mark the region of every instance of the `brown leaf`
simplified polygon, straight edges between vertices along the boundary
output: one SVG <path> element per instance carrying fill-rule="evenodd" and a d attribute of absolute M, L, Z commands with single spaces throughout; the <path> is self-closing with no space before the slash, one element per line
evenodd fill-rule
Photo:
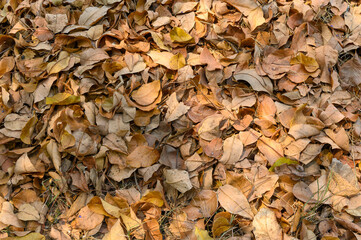
<path fill-rule="evenodd" d="M 175 169 L 166 169 L 164 170 L 164 174 L 166 181 L 166 183 L 170 185 L 179 191 L 179 192 L 184 193 L 188 191 L 193 188 L 192 184 L 189 177 L 189 173 L 187 171 Z"/>
<path fill-rule="evenodd" d="M 1 78 L 4 74 L 9 72 L 14 68 L 15 64 L 14 57 L 3 57 L 0 61 L 0 76 Z"/>
<path fill-rule="evenodd" d="M 100 8 L 96 7 L 90 7 L 86 8 L 80 16 L 78 21 L 79 25 L 90 26 L 94 25 L 96 23 L 103 17 L 106 15 L 109 8 L 108 6 L 104 6 Z"/>
<path fill-rule="evenodd" d="M 161 87 L 160 82 L 161 81 L 157 80 L 143 85 L 138 89 L 132 92 L 131 97 L 135 100 L 137 104 L 144 106 L 150 105 L 157 100 L 157 99 L 160 94 Z"/>
<path fill-rule="evenodd" d="M 219 161 L 224 164 L 234 164 L 238 161 L 239 161 L 241 156 L 243 152 L 243 144 L 241 140 L 239 139 L 237 135 L 234 135 L 224 140 L 223 147 L 223 151 L 224 151 L 223 155 Z"/>
<path fill-rule="evenodd" d="M 255 235 L 256 239 L 263 240 L 267 240 L 282 239 L 282 230 L 280 226 L 277 221 L 275 213 L 271 210 L 269 210 L 269 209 L 265 207 L 260 209 L 258 213 L 256 214 L 252 223 L 254 229 L 253 232 Z"/>
<path fill-rule="evenodd" d="M 281 144 L 276 142 L 276 141 L 266 137 L 263 136 L 259 138 L 257 142 L 257 146 L 261 153 L 264 154 L 268 161 L 270 165 L 272 165 L 280 158 L 284 156 L 284 152 L 283 148 Z"/>
<path fill-rule="evenodd" d="M 253 219 L 254 215 L 247 200 L 247 199 L 241 191 L 234 187 L 230 185 L 224 185 L 219 188 L 217 192 L 218 200 L 221 206 L 229 212 L 235 214 L 236 214 L 249 219 Z"/>
<path fill-rule="evenodd" d="M 207 70 L 212 71 L 216 70 L 217 69 L 222 69 L 222 65 L 217 61 L 208 49 L 208 48 L 204 47 L 200 55 L 200 60 L 201 64 L 207 64 Z"/>
<path fill-rule="evenodd" d="M 246 69 L 241 71 L 234 75 L 235 80 L 240 80 L 248 82 L 254 90 L 259 91 L 263 91 L 272 94 L 273 90 L 273 86 L 271 81 L 270 79 L 266 77 L 262 77 L 258 75 L 255 69 Z"/>
<path fill-rule="evenodd" d="M 160 156 L 159 152 L 155 149 L 147 146 L 138 146 L 131 154 L 127 156 L 127 164 L 132 167 L 135 168 L 145 167 L 149 167 L 158 161 Z"/>
<path fill-rule="evenodd" d="M 177 119 L 183 115 L 187 113 L 190 108 L 189 106 L 184 105 L 183 101 L 179 103 L 177 99 L 176 93 L 174 92 L 169 98 L 166 103 L 167 103 L 168 107 L 167 114 L 166 112 L 165 119 L 168 123 Z"/>
<path fill-rule="evenodd" d="M 349 60 L 341 66 L 340 71 L 341 84 L 346 87 L 351 86 L 358 86 L 361 84 L 361 80 L 359 76 L 361 75 L 361 58 L 357 55 L 356 55 L 351 59 Z"/>
<path fill-rule="evenodd" d="M 217 195 L 214 191 L 210 190 L 202 190 L 192 199 L 191 204 L 192 205 L 200 209 L 200 213 L 201 212 L 203 217 L 210 217 L 216 212 L 218 205 Z"/>
<path fill-rule="evenodd" d="M 72 227 L 84 230 L 89 231 L 93 229 L 101 223 L 103 222 L 104 216 L 100 214 L 94 213 L 94 212 L 90 210 L 88 206 L 86 206 L 81 209 L 76 218 L 72 223 Z"/>

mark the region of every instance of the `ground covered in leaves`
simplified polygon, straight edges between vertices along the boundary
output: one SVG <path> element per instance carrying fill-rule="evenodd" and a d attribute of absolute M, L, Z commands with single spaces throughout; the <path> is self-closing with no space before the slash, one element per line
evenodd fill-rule
<path fill-rule="evenodd" d="M 294 1 L 218 0 L 185 1 L 157 0 L 0 0 L 0 82 L 1 86 L 0 137 L 0 237 L 6 239 L 55 239 L 59 240 L 84 239 L 122 240 L 129 239 L 186 239 L 199 240 L 222 239 L 244 240 L 255 239 L 325 239 L 361 239 L 361 195 L 360 191 L 361 147 L 360 87 L 361 83 L 361 5 L 357 2 L 338 0 Z"/>

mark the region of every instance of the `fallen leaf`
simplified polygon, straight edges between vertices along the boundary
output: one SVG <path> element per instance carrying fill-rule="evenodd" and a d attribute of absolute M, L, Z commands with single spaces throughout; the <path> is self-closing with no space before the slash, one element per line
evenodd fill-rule
<path fill-rule="evenodd" d="M 75 96 L 68 93 L 59 93 L 51 97 L 47 97 L 46 100 L 46 104 L 55 105 L 68 105 L 81 102 L 80 101 L 80 96 Z"/>
<path fill-rule="evenodd" d="M 298 161 L 296 161 L 283 157 L 279 158 L 271 167 L 270 169 L 269 167 L 269 171 L 273 172 L 275 168 L 281 166 L 285 164 L 290 165 L 294 164 L 298 164 Z"/>
<path fill-rule="evenodd" d="M 158 80 L 143 85 L 138 89 L 132 92 L 131 96 L 139 105 L 146 106 L 151 104 L 154 102 L 155 102 L 159 95 L 160 89 L 161 91 L 160 81 Z"/>
<path fill-rule="evenodd" d="M 221 206 L 230 213 L 239 215 L 248 219 L 253 219 L 254 215 L 248 202 L 247 199 L 241 191 L 234 187 L 230 185 L 224 185 L 219 188 L 217 192 L 218 200 Z"/>
<path fill-rule="evenodd" d="M 22 130 L 20 137 L 20 138 L 23 142 L 27 144 L 31 144 L 32 135 L 35 129 L 35 126 L 38 120 L 35 114 L 26 124 Z"/>
<path fill-rule="evenodd" d="M 239 139 L 237 135 L 234 135 L 224 140 L 223 146 L 223 150 L 224 152 L 220 160 L 219 161 L 224 164 L 234 164 L 238 161 L 239 161 L 241 156 L 243 152 L 243 144 L 241 140 Z"/>
<path fill-rule="evenodd" d="M 131 154 L 127 156 L 127 164 L 132 167 L 135 168 L 145 167 L 149 167 L 158 161 L 160 156 L 159 152 L 155 149 L 147 146 L 138 146 Z"/>
<path fill-rule="evenodd" d="M 96 7 L 87 7 L 80 16 L 78 21 L 79 25 L 90 26 L 94 25 L 96 23 L 108 13 L 109 8 L 108 6 L 104 6 L 100 8 Z"/>
<path fill-rule="evenodd" d="M 183 115 L 187 113 L 190 108 L 189 106 L 184 105 L 184 103 L 182 102 L 178 102 L 176 93 L 173 93 L 166 102 L 168 106 L 167 114 L 166 112 L 165 119 L 168 123 L 177 119 Z"/>
<path fill-rule="evenodd" d="M 118 219 L 112 227 L 108 233 L 106 233 L 102 239 L 103 240 L 124 240 L 128 239 L 125 234 L 121 224 L 120 219 Z"/>
<path fill-rule="evenodd" d="M 170 37 L 173 42 L 182 43 L 188 43 L 193 41 L 193 37 L 188 34 L 185 30 L 179 27 L 174 27 L 170 32 Z"/>
<path fill-rule="evenodd" d="M 261 240 L 267 240 L 282 239 L 282 230 L 280 226 L 277 221 L 275 213 L 267 208 L 266 209 L 265 207 L 260 209 L 258 213 L 256 214 L 252 223 L 254 229 L 253 232 L 255 234 L 255 238 Z"/>
<path fill-rule="evenodd" d="M 197 238 L 197 240 L 213 240 L 213 238 L 211 238 L 206 230 L 199 229 L 198 227 L 195 227 L 195 234 Z"/>
<path fill-rule="evenodd" d="M 257 146 L 261 153 L 264 154 L 268 161 L 271 166 L 280 158 L 284 156 L 284 150 L 281 144 L 276 142 L 277 141 L 265 137 L 263 136 L 259 138 L 257 142 Z"/>
<path fill-rule="evenodd" d="M 103 215 L 95 213 L 90 210 L 88 206 L 84 206 L 79 212 L 77 216 L 71 225 L 76 228 L 78 228 L 84 230 L 89 231 L 93 229 L 97 226 L 103 221 L 104 217 Z"/>
<path fill-rule="evenodd" d="M 272 83 L 269 78 L 260 76 L 256 73 L 255 69 L 246 69 L 241 71 L 234 75 L 235 80 L 239 80 L 248 82 L 254 90 L 259 91 L 263 91 L 272 94 L 273 90 L 273 86 Z"/>
<path fill-rule="evenodd" d="M 164 170 L 164 174 L 166 181 L 166 183 L 170 185 L 179 191 L 179 192 L 184 193 L 188 191 L 193 188 L 192 184 L 189 177 L 189 173 L 187 171 L 175 169 L 166 169 Z"/>

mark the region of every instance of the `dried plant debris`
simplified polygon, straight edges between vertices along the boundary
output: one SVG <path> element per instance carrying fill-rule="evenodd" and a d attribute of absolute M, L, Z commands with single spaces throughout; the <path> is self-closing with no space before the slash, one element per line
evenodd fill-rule
<path fill-rule="evenodd" d="M 361 114 L 360 88 L 361 84 L 361 6 L 359 1 L 331 0 L 320 1 L 192 0 L 159 1 L 151 0 L 46 0 L 0 1 L 0 85 L 1 89 L 0 120 L 0 239 L 103 239 L 107 240 L 136 239 L 158 240 L 167 239 L 209 240 L 214 239 L 248 240 L 253 239 L 361 239 Z"/>

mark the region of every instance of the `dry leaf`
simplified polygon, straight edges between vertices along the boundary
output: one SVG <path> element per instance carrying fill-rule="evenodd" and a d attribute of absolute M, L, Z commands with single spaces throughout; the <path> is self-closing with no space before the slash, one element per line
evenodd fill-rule
<path fill-rule="evenodd" d="M 228 138 L 224 140 L 223 146 L 223 150 L 224 152 L 220 160 L 219 161 L 224 164 L 235 164 L 238 160 L 239 162 L 241 155 L 242 157 L 243 149 L 243 144 L 241 140 L 239 139 L 237 135 L 233 135 L 233 136 Z"/>
<path fill-rule="evenodd" d="M 253 232 L 255 234 L 255 238 L 258 240 L 267 240 L 282 239 L 282 230 L 280 226 L 277 221 L 275 213 L 267 208 L 266 209 L 265 207 L 260 209 L 258 213 L 256 214 L 252 223 L 254 229 Z"/>
<path fill-rule="evenodd" d="M 217 192 L 218 200 L 221 206 L 229 212 L 235 214 L 236 214 L 249 219 L 253 219 L 254 215 L 248 202 L 247 199 L 241 191 L 234 187 L 230 185 L 224 185 L 219 188 Z"/>
<path fill-rule="evenodd" d="M 235 80 L 239 80 L 248 82 L 254 90 L 259 91 L 263 91 L 272 94 L 273 90 L 273 86 L 272 83 L 269 78 L 260 76 L 256 73 L 255 69 L 246 69 L 236 73 L 234 76 Z"/>
<path fill-rule="evenodd" d="M 139 105 L 146 106 L 151 104 L 156 101 L 157 97 L 158 98 L 161 87 L 160 85 L 160 81 L 158 80 L 143 85 L 138 89 L 132 92 L 131 96 Z"/>
<path fill-rule="evenodd" d="M 184 193 L 188 191 L 193 188 L 192 184 L 189 177 L 189 173 L 187 171 L 174 169 L 166 169 L 164 170 L 164 174 L 166 181 L 166 183 L 170 185 L 179 191 L 179 192 Z"/>
<path fill-rule="evenodd" d="M 173 121 L 177 119 L 183 115 L 187 113 L 190 108 L 189 106 L 184 105 L 184 103 L 183 102 L 179 103 L 177 99 L 176 93 L 173 93 L 166 102 L 168 106 L 168 108 L 167 112 L 165 116 L 166 121 L 169 122 Z"/>
<path fill-rule="evenodd" d="M 127 156 L 127 164 L 132 167 L 135 168 L 145 167 L 149 167 L 158 161 L 160 156 L 159 152 L 157 150 L 147 146 L 137 146 L 139 147 L 135 148 L 131 154 Z"/>
<path fill-rule="evenodd" d="M 78 21 L 79 25 L 90 26 L 94 25 L 96 23 L 103 17 L 106 15 L 110 7 L 104 6 L 100 8 L 94 7 L 90 7 L 86 8 L 80 16 Z"/>
<path fill-rule="evenodd" d="M 268 161 L 270 165 L 272 165 L 280 158 L 284 156 L 284 150 L 281 144 L 276 142 L 277 141 L 265 137 L 263 136 L 259 138 L 257 142 L 257 146 L 261 153 L 264 154 Z"/>

